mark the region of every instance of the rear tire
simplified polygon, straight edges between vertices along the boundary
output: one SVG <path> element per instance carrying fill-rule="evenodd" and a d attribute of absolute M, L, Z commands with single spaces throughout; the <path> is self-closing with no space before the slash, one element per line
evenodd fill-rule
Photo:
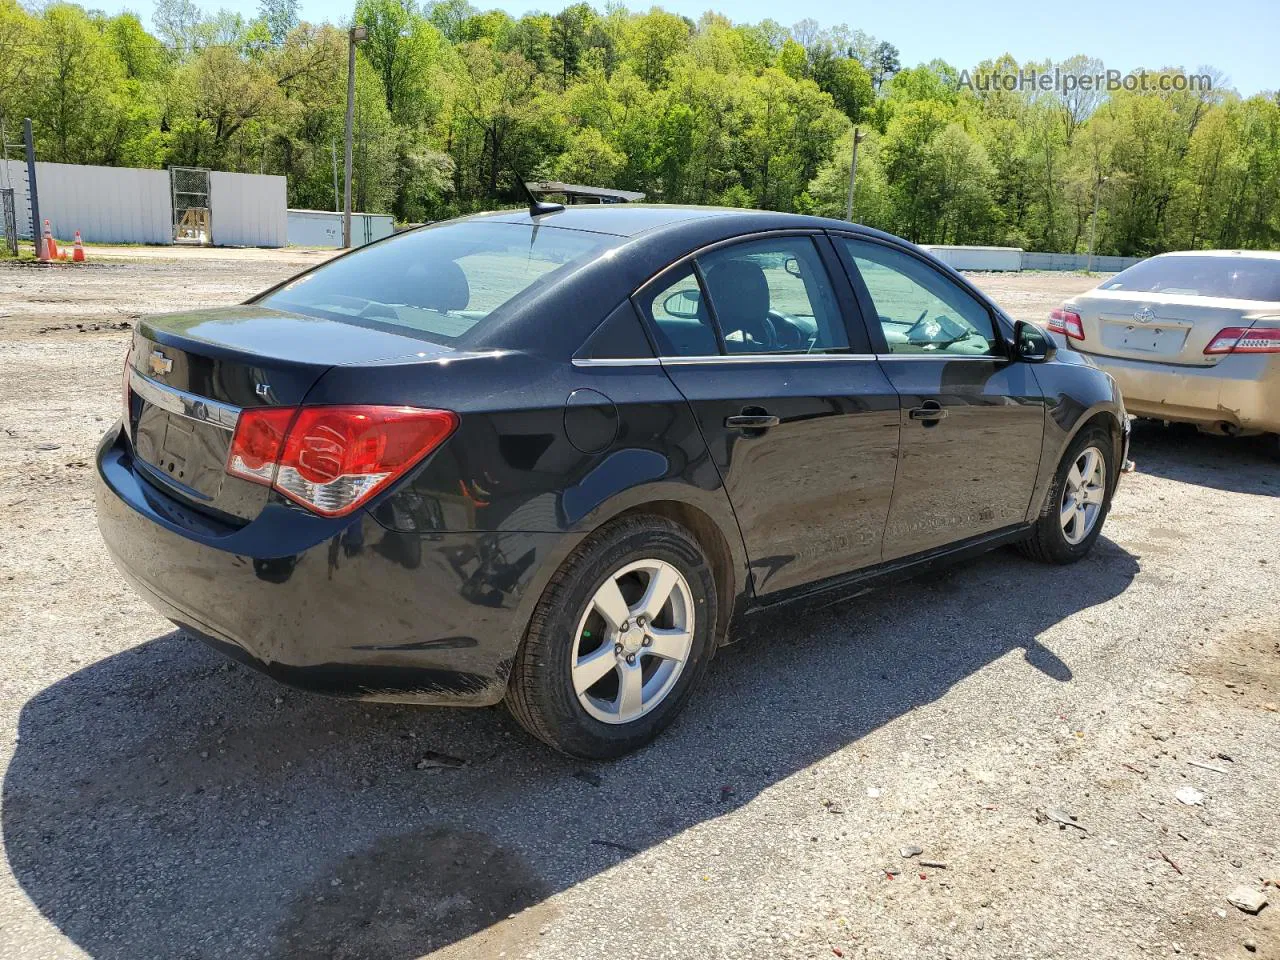
<path fill-rule="evenodd" d="M 652 516 L 634 516 L 615 521 L 588 536 L 553 576 L 531 617 L 526 636 L 516 656 L 505 702 L 524 729 L 559 751 L 578 758 L 599 760 L 619 757 L 651 741 L 676 717 L 704 673 L 714 652 L 718 603 L 714 576 L 699 544 L 687 530 L 668 519 Z M 646 600 L 665 591 L 666 599 Z"/>
<path fill-rule="evenodd" d="M 1090 552 L 1099 536 L 1109 511 L 1118 465 L 1115 461 L 1115 446 L 1109 431 L 1100 426 L 1091 425 L 1080 432 L 1069 446 L 1058 467 L 1031 536 L 1018 547 L 1024 555 L 1039 562 L 1063 565 L 1077 562 Z"/>

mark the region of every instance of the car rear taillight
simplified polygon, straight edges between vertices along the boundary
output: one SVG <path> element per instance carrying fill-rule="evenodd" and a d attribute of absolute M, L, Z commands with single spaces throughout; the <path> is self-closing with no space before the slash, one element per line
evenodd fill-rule
<path fill-rule="evenodd" d="M 1083 341 L 1085 337 L 1081 317 L 1078 313 L 1064 307 L 1051 311 L 1048 327 L 1050 331 L 1063 334 L 1072 339 Z"/>
<path fill-rule="evenodd" d="M 450 411 L 388 406 L 343 405 L 248 409 L 240 413 L 226 467 L 228 474 L 271 486 L 285 496 L 315 512 L 329 517 L 350 513 L 396 480 L 443 442 L 457 426 L 458 417 Z"/>
<path fill-rule="evenodd" d="M 1203 351 L 1207 355 L 1235 353 L 1280 353 L 1280 326 L 1255 326 L 1249 327 L 1237 326 L 1224 328 L 1213 337 Z"/>
<path fill-rule="evenodd" d="M 237 422 L 227 463 L 227 473 L 270 486 L 275 478 L 276 469 L 288 430 L 297 412 L 297 408 L 263 408 L 242 411 Z"/>

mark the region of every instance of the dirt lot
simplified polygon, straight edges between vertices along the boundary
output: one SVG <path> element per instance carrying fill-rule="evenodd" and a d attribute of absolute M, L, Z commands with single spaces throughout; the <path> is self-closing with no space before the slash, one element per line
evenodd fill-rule
<path fill-rule="evenodd" d="M 522 734 L 502 710 L 449 711 L 354 705 L 288 691 L 177 633 L 128 589 L 109 563 L 94 524 L 90 483 L 94 443 L 116 416 L 126 322 L 146 311 L 236 301 L 322 256 L 304 253 L 129 257 L 77 269 L 0 266 L 0 817 L 0 958 L 412 957 L 651 958 L 999 958 L 1280 957 L 1280 713 L 1280 474 L 1255 445 L 1140 426 L 1134 445 L 1140 472 L 1126 477 L 1095 555 L 1070 570 L 1037 567 L 1008 552 L 769 629 L 720 653 L 693 706 L 661 742 L 617 764 L 585 766 L 551 754 Z M 1090 280 L 1071 274 L 978 277 L 1018 317 L 1037 318 Z M 1264 891 L 1272 903 L 1252 917 L 1225 900 L 1238 884 Z M 465 759 L 461 769 L 417 770 L 427 750 Z M 1174 798 L 1186 786 L 1203 794 L 1197 805 Z"/>

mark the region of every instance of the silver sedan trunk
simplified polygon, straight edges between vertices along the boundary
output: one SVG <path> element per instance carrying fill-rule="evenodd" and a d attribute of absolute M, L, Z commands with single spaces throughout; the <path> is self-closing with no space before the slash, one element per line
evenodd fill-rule
<path fill-rule="evenodd" d="M 1066 303 L 1051 317 L 1050 326 L 1074 350 L 1087 354 L 1118 381 L 1129 411 L 1141 416 L 1191 423 L 1220 432 L 1280 432 L 1280 254 L 1228 252 L 1171 253 L 1142 262 Z"/>

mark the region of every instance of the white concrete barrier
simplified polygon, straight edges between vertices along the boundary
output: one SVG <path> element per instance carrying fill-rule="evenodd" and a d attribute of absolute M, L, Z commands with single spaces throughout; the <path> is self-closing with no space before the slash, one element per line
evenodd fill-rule
<path fill-rule="evenodd" d="M 1085 271 L 1089 266 L 1088 254 L 1075 254 L 1032 252 L 1024 252 L 1022 256 L 1022 270 L 1031 270 Z M 1145 258 L 1094 255 L 1092 267 L 1094 272 L 1119 272 L 1139 262 Z"/>
<path fill-rule="evenodd" d="M 1007 247 L 940 245 L 921 245 L 921 248 L 929 252 L 956 270 L 981 271 L 1019 271 L 1022 267 L 1023 251 L 1019 248 Z"/>
<path fill-rule="evenodd" d="M 209 176 L 209 199 L 212 239 L 213 244 L 219 246 L 282 247 L 287 244 L 287 180 L 282 176 L 244 174 L 213 171 Z"/>
<path fill-rule="evenodd" d="M 341 246 L 343 216 L 340 212 L 299 209 L 289 209 L 287 213 L 288 244 L 292 245 L 336 248 Z M 394 234 L 394 218 L 390 215 L 359 213 L 352 213 L 352 245 L 359 246 Z"/>
<path fill-rule="evenodd" d="M 161 170 L 36 162 L 36 175 L 41 218 L 49 220 L 54 238 L 68 242 L 78 229 L 84 242 L 167 244 L 173 241 L 172 202 L 168 170 Z M 19 236 L 30 240 L 30 211 L 25 162 L 9 160 L 7 164 L 8 181 L 14 189 Z"/>

